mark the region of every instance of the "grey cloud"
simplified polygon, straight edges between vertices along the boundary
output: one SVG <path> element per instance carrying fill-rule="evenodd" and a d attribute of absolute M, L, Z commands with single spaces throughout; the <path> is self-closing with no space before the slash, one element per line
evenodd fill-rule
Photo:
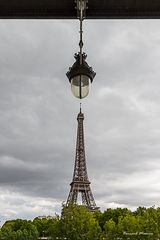
<path fill-rule="evenodd" d="M 18 21 L 0 20 L 0 44 L 1 48 L 0 65 L 0 181 L 0 187 L 6 195 L 0 194 L 0 201 L 3 205 L 4 214 L 11 217 L 18 216 L 33 217 L 27 212 L 33 210 L 35 205 L 39 203 L 39 209 L 33 214 L 43 215 L 42 199 L 47 202 L 44 208 L 54 212 L 61 206 L 61 202 L 66 200 L 73 171 L 77 123 L 76 116 L 79 110 L 79 101 L 74 98 L 71 93 L 69 83 L 65 74 L 74 61 L 73 56 L 78 50 L 78 21 Z M 160 54 L 159 47 L 160 42 L 159 21 L 85 21 L 84 26 L 84 49 L 88 56 L 87 61 L 97 73 L 92 85 L 89 96 L 84 100 L 82 105 L 85 116 L 85 131 L 86 153 L 89 179 L 92 183 L 92 188 L 96 201 L 101 204 L 103 209 L 108 206 L 127 206 L 132 208 L 141 205 L 147 206 L 159 203 L 159 161 L 160 155 L 159 146 L 160 140 L 159 77 L 159 58 Z M 16 209 L 19 204 L 23 205 L 21 213 Z M 8 198 L 9 205 L 5 205 L 3 198 Z M 15 197 L 8 196 L 7 191 Z M 28 200 L 31 206 L 26 205 Z M 51 206 L 53 200 L 53 209 Z"/>

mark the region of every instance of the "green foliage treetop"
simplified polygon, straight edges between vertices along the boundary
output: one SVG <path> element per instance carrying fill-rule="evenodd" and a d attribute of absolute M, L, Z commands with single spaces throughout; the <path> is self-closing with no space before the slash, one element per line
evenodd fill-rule
<path fill-rule="evenodd" d="M 61 216 L 56 216 L 52 218 L 36 218 L 32 221 L 25 220 L 19 219 L 7 221 L 5 223 L 0 230 L 0 240 L 34 240 L 39 239 L 43 236 L 47 237 L 51 240 L 56 239 L 67 240 L 138 240 L 155 240 L 160 239 L 160 208 L 150 207 L 151 208 L 139 207 L 136 211 L 132 211 L 126 208 L 120 208 L 112 209 L 110 208 L 103 212 L 98 211 L 93 213 L 83 206 L 71 205 L 67 206 L 63 206 L 62 212 Z"/>

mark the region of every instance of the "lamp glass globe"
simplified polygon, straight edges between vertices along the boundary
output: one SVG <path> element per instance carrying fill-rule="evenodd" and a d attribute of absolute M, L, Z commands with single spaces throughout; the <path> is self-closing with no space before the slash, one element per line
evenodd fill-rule
<path fill-rule="evenodd" d="M 86 97 L 88 95 L 89 91 L 89 82 L 90 78 L 86 75 L 76 75 L 78 76 L 74 76 L 71 80 L 71 90 L 74 96 L 81 99 Z"/>

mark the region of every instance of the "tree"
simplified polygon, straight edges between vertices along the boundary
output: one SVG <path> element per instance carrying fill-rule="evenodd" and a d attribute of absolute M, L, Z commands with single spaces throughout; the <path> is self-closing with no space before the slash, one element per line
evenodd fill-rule
<path fill-rule="evenodd" d="M 122 218 L 128 215 L 132 214 L 132 212 L 126 208 L 119 208 L 113 209 L 109 208 L 105 211 L 104 212 L 100 217 L 99 215 L 99 224 L 101 227 L 103 231 L 104 229 L 104 227 L 105 223 L 111 219 L 117 224 L 118 224 L 118 220 L 120 216 Z"/>
<path fill-rule="evenodd" d="M 116 238 L 117 236 L 118 231 L 117 230 L 117 226 L 115 222 L 111 219 L 108 221 L 106 221 L 104 228 L 104 234 L 105 232 L 104 236 L 105 236 L 107 240 L 111 240 Z"/>
<path fill-rule="evenodd" d="M 56 228 L 58 220 L 58 217 L 57 216 L 50 219 L 44 218 L 40 219 L 42 218 L 36 218 L 33 220 L 33 224 L 37 229 L 39 233 L 39 236 L 43 237 L 41 236 L 45 235 L 43 236 L 48 236 L 55 235 Z"/>
<path fill-rule="evenodd" d="M 141 230 L 139 224 L 138 220 L 135 216 L 131 215 L 128 215 L 123 218 L 120 217 L 119 219 L 118 228 L 119 235 L 124 239 L 128 239 L 127 238 L 132 240 L 133 239 L 138 239 L 137 236 Z"/>
<path fill-rule="evenodd" d="M 57 237 L 66 238 L 72 240 L 83 240 L 81 239 L 90 240 L 98 240 L 100 236 L 101 232 L 100 226 L 99 225 L 96 219 L 94 218 L 93 213 L 90 212 L 86 207 L 82 206 L 73 205 L 69 205 L 69 206 L 63 208 L 62 213 L 62 215 L 57 224 L 57 231 L 54 233 L 57 234 L 53 237 Z"/>
<path fill-rule="evenodd" d="M 8 221 L 2 226 L 0 235 L 0 239 L 9 240 L 36 240 L 38 237 L 38 232 L 36 228 L 32 223 L 31 221 L 24 220 L 18 219 L 16 220 Z"/>

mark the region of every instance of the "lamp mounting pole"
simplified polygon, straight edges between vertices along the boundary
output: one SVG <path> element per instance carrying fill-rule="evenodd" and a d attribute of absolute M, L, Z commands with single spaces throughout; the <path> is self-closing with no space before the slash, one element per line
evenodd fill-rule
<path fill-rule="evenodd" d="M 80 48 L 80 65 L 84 64 L 83 63 L 83 26 L 82 24 L 85 17 L 86 7 L 86 0 L 77 0 L 77 16 L 80 22 L 80 32 L 79 30 L 80 36 L 79 46 Z M 81 88 L 82 84 L 81 75 L 80 78 L 80 83 L 79 87 L 80 99 L 82 98 L 82 91 L 81 93 L 82 89 Z"/>
<path fill-rule="evenodd" d="M 87 6 L 86 8 L 87 1 L 85 0 L 77 0 L 77 16 L 80 22 L 80 32 L 79 30 L 80 36 L 79 46 L 80 48 L 80 64 L 82 64 L 83 58 L 82 56 L 83 52 L 82 53 L 83 45 L 83 26 L 82 24 L 84 19 L 85 19 L 86 10 Z"/>

